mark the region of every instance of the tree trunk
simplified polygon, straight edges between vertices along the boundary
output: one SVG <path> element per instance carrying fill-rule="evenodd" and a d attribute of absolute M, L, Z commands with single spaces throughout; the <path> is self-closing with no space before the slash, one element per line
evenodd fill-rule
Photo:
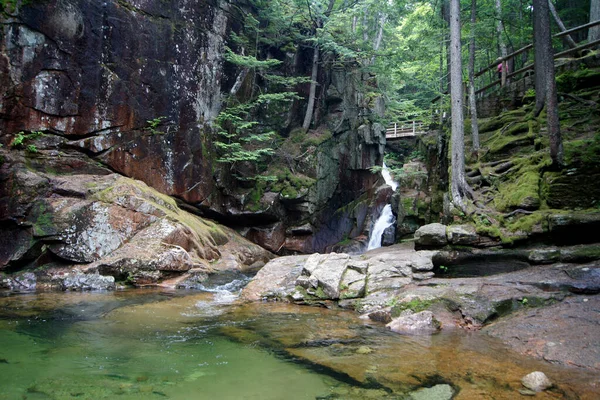
<path fill-rule="evenodd" d="M 379 24 L 379 28 L 377 34 L 373 43 L 373 47 L 374 53 L 371 59 L 371 64 L 374 64 L 375 60 L 375 54 L 379 49 L 381 45 L 383 37 L 384 27 L 385 23 L 387 19 L 387 15 L 384 13 L 380 13 Z"/>
<path fill-rule="evenodd" d="M 244 68 L 238 75 L 234 84 L 230 91 L 231 96 L 235 96 L 242 86 L 243 83 L 246 77 L 249 72 L 249 68 Z"/>
<path fill-rule="evenodd" d="M 313 53 L 313 57 L 309 95 L 307 107 L 304 119 L 302 126 L 305 132 L 309 129 L 313 119 L 316 96 L 316 89 L 318 76 L 319 54 L 319 47 L 315 42 Z M 314 31 L 313 33 L 315 38 L 317 37 L 318 28 L 322 28 L 324 23 L 324 19 L 321 15 L 314 18 L 313 17 Z M 324 14 L 325 18 L 329 17 L 333 9 L 335 0 L 329 0 L 328 7 Z M 310 13 L 310 3 L 307 1 L 308 8 Z"/>
<path fill-rule="evenodd" d="M 476 0 L 471 0 L 471 27 L 469 49 L 469 63 L 468 67 L 469 81 L 469 104 L 471 117 L 472 141 L 473 152 L 477 153 L 479 150 L 479 136 L 477 116 L 476 95 L 474 75 L 475 73 L 475 48 L 476 50 L 475 41 L 476 17 Z"/>
<path fill-rule="evenodd" d="M 591 0 L 590 5 L 590 22 L 594 22 L 600 20 L 600 0 Z M 590 28 L 588 32 L 588 42 L 591 42 L 600 39 L 600 25 Z"/>
<path fill-rule="evenodd" d="M 306 131 L 308 131 L 312 120 L 315 101 L 316 94 L 316 90 L 318 74 L 319 50 L 315 44 L 313 55 L 310 89 L 308 103 L 302 127 Z"/>
<path fill-rule="evenodd" d="M 367 43 L 369 38 L 368 31 L 368 8 L 366 5 L 364 11 L 363 15 L 363 19 L 362 23 L 363 27 L 363 40 L 365 43 L 366 44 Z"/>
<path fill-rule="evenodd" d="M 545 34 L 544 30 L 550 32 L 549 20 L 544 28 L 540 19 L 541 10 L 539 4 L 544 2 L 547 0 L 534 0 L 534 13 L 533 17 L 534 33 L 534 77 L 535 101 L 534 116 L 537 117 L 544 108 L 546 95 L 545 82 L 545 65 L 551 62 L 547 59 L 548 55 L 543 50 L 542 39 Z"/>
<path fill-rule="evenodd" d="M 557 12 L 555 7 L 551 0 L 548 0 L 548 3 L 550 11 L 556 23 L 559 27 L 562 33 L 563 32 L 567 30 L 560 17 Z M 566 35 L 562 37 L 564 41 L 570 48 L 574 48 L 578 46 L 576 43 L 570 35 Z"/>
<path fill-rule="evenodd" d="M 450 54 L 450 39 L 449 35 L 445 35 L 443 39 L 445 43 L 446 55 L 446 86 L 444 92 L 449 94 L 450 90 L 451 80 L 450 64 L 449 60 L 451 59 Z M 442 0 L 441 9 L 442 15 L 442 19 L 446 22 L 446 27 L 450 28 L 450 7 L 449 0 Z"/>
<path fill-rule="evenodd" d="M 497 26 L 496 24 L 498 44 L 500 49 L 500 56 L 504 59 L 507 55 L 507 48 L 503 38 L 504 30 L 504 26 L 502 16 L 502 9 L 501 0 L 495 0 L 496 13 L 497 17 Z M 502 60 L 501 84 L 503 87 L 506 83 L 507 69 L 507 64 L 506 60 Z"/>
<path fill-rule="evenodd" d="M 464 142 L 463 94 L 462 75 L 461 42 L 460 0 L 450 0 L 450 39 L 451 91 L 451 139 L 452 153 L 451 158 L 452 166 L 451 189 L 452 203 L 464 212 L 466 210 L 464 198 L 470 191 L 465 179 Z"/>
<path fill-rule="evenodd" d="M 554 167 L 560 167 L 563 165 L 563 148 L 560 130 L 558 111 L 558 103 L 555 76 L 551 31 L 550 28 L 550 14 L 549 5 L 547 0 L 533 0 L 534 14 L 534 37 L 536 104 L 535 115 L 538 116 L 545 103 L 547 116 L 547 124 L 550 146 L 550 154 Z"/>

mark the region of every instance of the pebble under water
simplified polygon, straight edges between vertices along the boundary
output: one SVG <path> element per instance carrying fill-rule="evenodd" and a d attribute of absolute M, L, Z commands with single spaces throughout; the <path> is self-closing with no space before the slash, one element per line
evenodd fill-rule
<path fill-rule="evenodd" d="M 481 335 L 464 333 L 429 337 L 405 337 L 388 332 L 382 326 L 359 319 L 354 313 L 278 303 L 236 304 L 219 289 L 208 292 L 166 291 L 155 289 L 92 293 L 62 293 L 8 294 L 0 298 L 0 399 L 320 399 L 419 398 L 418 389 L 443 384 L 450 385 L 456 399 L 512 399 L 520 396 L 520 378 L 533 370 L 542 370 L 558 383 L 554 390 L 536 395 L 537 399 L 594 398 L 593 378 L 577 370 L 561 368 L 519 357 Z"/>

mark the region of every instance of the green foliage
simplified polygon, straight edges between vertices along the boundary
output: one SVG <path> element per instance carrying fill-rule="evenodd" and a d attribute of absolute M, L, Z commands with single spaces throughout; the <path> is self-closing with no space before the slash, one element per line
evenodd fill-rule
<path fill-rule="evenodd" d="M 27 133 L 20 131 L 15 136 L 11 143 L 11 147 L 17 149 L 25 147 L 26 150 L 31 153 L 37 153 L 38 151 L 37 147 L 33 144 L 29 144 L 26 146 L 24 145 L 28 142 L 33 141 L 43 136 L 43 132 L 39 131 L 34 131 Z"/>
<path fill-rule="evenodd" d="M 385 302 L 386 307 L 393 307 L 397 305 L 399 301 L 397 297 L 393 297 L 389 299 Z"/>
<path fill-rule="evenodd" d="M 225 60 L 230 62 L 236 65 L 244 67 L 265 70 L 278 66 L 283 63 L 278 59 L 259 60 L 253 56 L 247 56 L 235 54 L 229 47 L 225 47 Z"/>
<path fill-rule="evenodd" d="M 165 133 L 163 132 L 158 130 L 159 125 L 163 122 L 162 121 L 166 119 L 166 117 L 165 116 L 161 116 L 156 118 L 149 120 L 146 121 L 148 125 L 144 130 L 150 131 L 149 132 L 154 135 L 163 134 Z"/>
<path fill-rule="evenodd" d="M 499 188 L 499 195 L 494 199 L 494 203 L 497 209 L 504 211 L 511 209 L 536 207 L 540 205 L 539 189 L 540 177 L 539 172 L 535 171 L 529 171 L 520 175 L 514 180 L 501 185 Z"/>
<path fill-rule="evenodd" d="M 513 232 L 531 232 L 534 228 L 534 227 L 539 225 L 543 226 L 546 222 L 546 211 L 537 211 L 531 214 L 512 218 L 505 223 L 507 229 Z"/>
<path fill-rule="evenodd" d="M 276 181 L 270 185 L 270 191 L 277 192 L 284 198 L 296 198 L 302 194 L 305 194 L 308 188 L 309 188 L 315 183 L 315 179 L 306 176 L 299 173 L 294 173 L 288 170 L 283 171 L 281 170 L 276 172 L 277 176 L 277 181 Z"/>
<path fill-rule="evenodd" d="M 216 119 L 216 139 L 214 143 L 218 153 L 217 162 L 234 165 L 241 162 L 250 162 L 257 166 L 261 161 L 265 161 L 267 157 L 271 156 L 276 152 L 272 146 L 277 133 L 258 121 L 252 119 L 259 109 L 268 107 L 276 103 L 292 101 L 298 97 L 295 93 L 289 92 L 262 94 L 252 101 L 225 108 Z M 258 172 L 253 176 L 246 176 L 245 179 L 262 179 L 273 180 L 272 177 L 257 178 Z"/>
<path fill-rule="evenodd" d="M 23 132 L 19 132 L 12 141 L 11 146 L 17 148 L 22 146 L 26 138 L 26 136 Z"/>
<path fill-rule="evenodd" d="M 8 12 L 12 12 L 16 11 L 18 5 L 22 6 L 26 5 L 30 3 L 30 0 L 0 0 L 0 10 L 3 11 Z"/>
<path fill-rule="evenodd" d="M 578 140 L 566 142 L 564 146 L 565 156 L 565 160 L 568 165 L 576 165 L 581 164 L 590 166 L 600 164 L 600 133 L 596 133 L 592 138 Z"/>

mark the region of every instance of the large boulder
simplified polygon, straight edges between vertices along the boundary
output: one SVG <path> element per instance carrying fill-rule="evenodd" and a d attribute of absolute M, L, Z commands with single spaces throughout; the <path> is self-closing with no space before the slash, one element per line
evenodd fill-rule
<path fill-rule="evenodd" d="M 35 291 L 37 284 L 37 278 L 34 273 L 30 272 L 26 272 L 21 274 L 17 274 L 13 276 L 0 276 L 0 288 L 7 289 L 13 291 Z"/>
<path fill-rule="evenodd" d="M 36 268 L 34 285 L 48 285 L 64 289 L 82 290 L 114 288 L 116 280 L 137 285 L 155 284 L 183 275 L 194 268 L 194 277 L 200 269 L 206 274 L 224 270 L 243 271 L 253 268 L 259 268 L 272 258 L 272 254 L 246 240 L 232 230 L 200 218 L 179 208 L 175 201 L 140 182 L 114 174 L 102 175 L 74 175 L 66 176 L 38 173 L 38 178 L 21 181 L 12 189 L 29 193 L 35 189 L 29 186 L 45 181 L 46 190 L 40 193 L 29 208 L 23 210 L 22 223 L 0 227 L 3 238 L 6 233 L 30 239 L 21 242 L 16 252 L 14 243 L 1 242 L 0 254 L 4 254 L 0 268 L 14 269 L 15 265 L 31 269 L 48 264 L 54 266 L 51 273 Z M 11 279 L 5 278 L 5 286 L 16 289 L 32 287 L 16 277 Z"/>
<path fill-rule="evenodd" d="M 436 223 L 432 223 L 421 227 L 416 231 L 414 236 L 416 244 L 423 247 L 441 247 L 445 246 L 448 242 L 446 231 L 446 226 L 442 224 Z"/>
<path fill-rule="evenodd" d="M 115 288 L 115 279 L 111 276 L 104 276 L 97 274 L 86 274 L 78 272 L 75 272 L 62 277 L 61 284 L 61 288 L 64 290 L 80 291 L 85 290 L 109 290 Z"/>
<path fill-rule="evenodd" d="M 447 234 L 448 242 L 453 245 L 471 246 L 475 246 L 480 243 L 480 238 L 475 229 L 472 225 L 451 225 L 447 227 Z"/>
<path fill-rule="evenodd" d="M 540 392 L 548 389 L 553 386 L 552 382 L 550 380 L 543 372 L 539 371 L 535 371 L 522 378 L 521 383 L 527 388 L 535 392 Z"/>
<path fill-rule="evenodd" d="M 548 216 L 548 227 L 550 234 L 555 241 L 562 244 L 593 243 L 597 242 L 597 233 L 600 228 L 600 212 L 591 213 L 579 212 L 565 212 L 561 213 L 552 214 Z"/>
<path fill-rule="evenodd" d="M 280 257 L 267 263 L 244 289 L 242 297 L 248 300 L 255 300 L 267 298 L 275 298 L 301 302 L 307 301 L 360 299 L 370 294 L 386 292 L 390 290 L 402 288 L 414 280 L 425 280 L 431 278 L 433 266 L 432 258 L 435 253 L 430 251 L 416 251 L 397 245 L 382 249 L 369 255 L 354 256 L 342 253 L 316 254 L 309 256 L 294 256 Z"/>
<path fill-rule="evenodd" d="M 251 301 L 256 301 L 266 299 L 284 299 L 293 293 L 296 287 L 296 282 L 302 271 L 305 263 L 309 256 L 288 256 L 276 258 L 272 260 L 264 266 L 242 291 L 241 297 L 246 300 Z"/>

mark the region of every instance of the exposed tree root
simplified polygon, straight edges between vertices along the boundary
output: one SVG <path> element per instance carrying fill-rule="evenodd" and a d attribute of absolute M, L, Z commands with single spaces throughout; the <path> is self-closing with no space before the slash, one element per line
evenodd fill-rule
<path fill-rule="evenodd" d="M 583 104 L 589 106 L 595 106 L 593 107 L 599 106 L 597 102 L 591 100 L 587 100 L 577 96 L 567 93 L 559 92 L 561 93 L 558 93 L 559 96 L 566 97 Z"/>
<path fill-rule="evenodd" d="M 506 218 L 520 213 L 530 215 L 528 214 L 533 214 L 533 211 L 530 211 L 522 209 L 517 209 L 509 213 L 503 214 L 501 215 Z"/>
<path fill-rule="evenodd" d="M 507 162 L 500 164 L 495 168 L 494 172 L 498 174 L 501 173 L 506 172 L 511 169 L 514 165 L 515 164 L 511 161 L 507 161 Z"/>
<path fill-rule="evenodd" d="M 493 168 L 501 164 L 508 162 L 510 162 L 510 159 L 504 159 L 506 160 L 501 160 L 493 161 L 486 163 L 481 164 L 481 166 L 485 167 L 489 167 Z"/>

